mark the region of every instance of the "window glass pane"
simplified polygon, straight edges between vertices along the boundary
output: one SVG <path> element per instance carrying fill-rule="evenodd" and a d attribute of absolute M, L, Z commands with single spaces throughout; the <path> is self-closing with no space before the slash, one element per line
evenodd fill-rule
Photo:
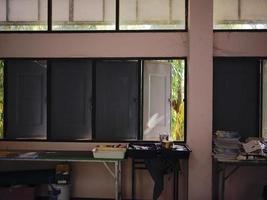
<path fill-rule="evenodd" d="M 185 119 L 185 64 L 184 60 L 173 60 L 169 61 L 171 64 L 171 117 L 171 136 L 173 140 L 184 141 L 185 139 L 184 133 Z"/>
<path fill-rule="evenodd" d="M 144 62 L 144 84 L 143 88 L 144 92 L 143 97 L 143 140 L 159 140 L 159 134 L 168 134 L 171 139 L 180 141 L 184 141 L 184 83 L 185 71 L 184 60 L 152 60 Z"/>
<path fill-rule="evenodd" d="M 120 0 L 120 30 L 143 30 L 164 29 L 185 29 L 185 0 Z"/>
<path fill-rule="evenodd" d="M 3 110 L 4 102 L 4 61 L 0 60 L 0 139 L 4 138 L 3 137 L 3 120 L 4 114 Z"/>
<path fill-rule="evenodd" d="M 54 30 L 115 30 L 115 14 L 116 6 L 115 4 L 116 0 L 52 0 L 52 19 L 53 23 L 52 28 Z"/>
<path fill-rule="evenodd" d="M 8 139 L 46 139 L 47 123 L 47 117 L 46 96 L 47 92 L 46 88 L 47 82 L 46 83 L 47 66 L 45 60 L 7 60 L 5 63 L 5 71 L 7 79 L 5 81 L 7 85 L 7 92 L 5 96 L 6 100 L 5 109 L 5 137 Z"/>
<path fill-rule="evenodd" d="M 84 60 L 74 59 L 72 60 L 55 60 L 51 61 L 50 76 L 50 139 L 67 141 L 72 140 L 86 140 L 91 139 L 92 133 L 92 62 L 89 60 Z"/>
<path fill-rule="evenodd" d="M 218 57 L 214 58 L 213 67 L 213 118 L 212 122 L 213 132 L 218 130 L 227 131 L 234 131 L 239 133 L 241 137 L 241 141 L 243 141 L 249 137 L 259 137 L 260 129 L 259 117 L 260 117 L 260 68 L 261 70 L 259 59 L 255 58 L 236 58 Z"/>
<path fill-rule="evenodd" d="M 96 74 L 95 75 L 96 80 L 95 85 L 95 140 L 102 140 L 111 141 L 118 140 L 134 140 L 138 138 L 138 122 L 139 118 L 138 113 L 138 106 L 139 102 L 138 93 L 138 61 L 122 60 L 103 60 L 101 61 L 97 61 L 95 65 Z"/>
<path fill-rule="evenodd" d="M 267 29 L 267 1 L 265 0 L 214 0 L 214 29 Z"/>
<path fill-rule="evenodd" d="M 267 139 L 267 61 L 266 59 L 263 63 L 263 70 L 262 77 L 263 75 L 262 88 L 262 136 L 266 141 Z"/>
<path fill-rule="evenodd" d="M 0 0 L 0 31 L 34 31 L 47 30 L 47 0 Z"/>

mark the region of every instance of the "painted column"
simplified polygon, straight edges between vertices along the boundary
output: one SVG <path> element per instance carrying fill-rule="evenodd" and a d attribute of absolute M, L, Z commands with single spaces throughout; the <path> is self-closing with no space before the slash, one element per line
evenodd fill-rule
<path fill-rule="evenodd" d="M 211 166 L 212 136 L 212 87 L 213 65 L 213 0 L 191 0 L 189 3 L 189 45 L 188 68 L 187 107 L 187 143 L 192 149 L 192 154 L 190 155 L 189 166 L 188 195 L 188 200 L 196 200 L 203 199 L 207 200 L 211 199 L 211 179 L 212 170 Z"/>

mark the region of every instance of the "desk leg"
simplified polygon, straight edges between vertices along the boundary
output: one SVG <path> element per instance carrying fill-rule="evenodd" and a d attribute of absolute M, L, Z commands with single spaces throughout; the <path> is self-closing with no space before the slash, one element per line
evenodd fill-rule
<path fill-rule="evenodd" d="M 218 200 L 219 198 L 220 190 L 219 186 L 220 188 L 220 172 L 219 167 L 217 161 L 213 159 L 212 162 L 212 199 L 214 200 Z"/>
<path fill-rule="evenodd" d="M 174 162 L 174 166 L 172 167 L 174 167 L 173 172 L 173 198 L 174 200 L 178 200 L 179 188 L 179 169 L 177 169 L 178 167 L 177 165 L 179 164 L 176 162 Z"/>
<path fill-rule="evenodd" d="M 177 172 L 176 167 L 174 167 L 173 180 L 173 200 L 177 200 Z"/>
<path fill-rule="evenodd" d="M 136 159 L 132 158 L 132 184 L 131 182 L 132 189 L 131 194 L 132 192 L 131 196 L 132 200 L 135 200 L 136 199 L 135 194 L 135 160 Z"/>
<path fill-rule="evenodd" d="M 221 180 L 220 183 L 221 183 L 220 198 L 220 200 L 224 200 L 225 186 L 225 179 L 226 181 L 225 176 L 225 168 L 223 167 L 221 174 L 221 178 L 220 176 Z"/>
<path fill-rule="evenodd" d="M 189 159 L 185 159 L 183 160 L 184 162 L 184 170 L 183 168 L 184 172 L 184 177 L 185 181 L 184 185 L 185 187 L 184 191 L 185 191 L 184 199 L 188 199 L 188 187 L 189 173 Z"/>
<path fill-rule="evenodd" d="M 116 200 L 120 200 L 122 199 L 121 182 L 121 161 L 119 160 L 115 162 L 115 198 Z"/>

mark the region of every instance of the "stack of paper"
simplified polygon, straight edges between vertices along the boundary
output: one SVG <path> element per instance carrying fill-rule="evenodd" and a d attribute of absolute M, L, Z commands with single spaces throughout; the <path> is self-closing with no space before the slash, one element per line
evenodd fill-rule
<path fill-rule="evenodd" d="M 241 146 L 241 142 L 239 141 L 240 137 L 240 136 L 237 132 L 227 131 L 216 131 L 213 138 L 213 153 L 215 158 L 222 159 L 236 159 L 236 158 L 240 152 Z"/>

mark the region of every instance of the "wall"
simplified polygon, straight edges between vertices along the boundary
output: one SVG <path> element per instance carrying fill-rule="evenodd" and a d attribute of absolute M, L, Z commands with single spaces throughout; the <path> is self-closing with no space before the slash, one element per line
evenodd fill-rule
<path fill-rule="evenodd" d="M 147 33 L 102 33 L 104 34 L 89 33 L 61 34 L 57 33 L 47 34 L 43 33 L 35 34 L 8 34 L 2 33 L 0 36 L 0 57 L 169 57 L 174 56 L 185 57 L 187 54 L 187 33 L 153 33 L 155 34 Z M 17 48 L 19 47 L 25 47 L 23 48 Z"/>
<path fill-rule="evenodd" d="M 197 1 L 190 1 L 189 24 L 189 32 L 165 33 L 110 33 L 98 34 L 94 33 L 64 34 L 8 34 L 0 33 L 0 58 L 11 57 L 141 57 L 168 57 L 172 56 L 181 57 L 188 57 L 188 102 L 187 106 L 188 114 L 187 131 L 188 143 L 193 151 L 190 158 L 189 163 L 188 195 L 190 200 L 199 199 L 203 199 L 207 200 L 211 199 L 211 147 L 212 113 L 212 56 L 254 56 L 267 57 L 267 32 L 257 32 L 253 33 L 245 32 L 235 32 L 231 33 L 223 32 L 217 32 L 213 33 L 211 29 L 212 13 L 212 0 L 201 0 Z M 74 187 L 73 195 L 77 197 L 94 196 L 111 197 L 113 188 L 108 174 L 102 171 L 99 165 L 92 166 L 81 164 L 74 164 L 73 167 L 76 180 Z M 262 184 L 266 184 L 265 179 L 258 180 L 252 184 L 251 177 L 247 173 L 249 169 L 245 169 L 234 176 L 228 181 L 232 184 L 227 187 L 227 199 L 235 199 L 235 200 L 254 197 L 258 194 L 258 183 Z M 90 145 L 85 143 L 47 143 L 49 142 L 34 143 L 0 142 L 0 147 L 6 149 L 20 148 L 23 149 L 48 149 L 85 150 L 90 148 Z M 138 178 L 140 181 L 138 192 L 139 197 L 150 199 L 152 190 L 152 183 L 150 178 L 142 173 Z M 130 193 L 129 176 L 125 174 L 124 179 L 124 193 L 127 198 Z M 265 174 L 263 169 L 257 171 L 257 177 L 261 177 Z M 126 167 L 124 173 L 129 175 L 129 167 Z M 165 196 L 161 199 L 168 199 L 167 193 Z M 93 169 L 98 171 L 92 175 Z M 94 181 L 99 179 L 99 183 Z M 99 176 L 104 178 L 95 178 Z M 243 177 L 247 177 L 246 181 Z"/>

